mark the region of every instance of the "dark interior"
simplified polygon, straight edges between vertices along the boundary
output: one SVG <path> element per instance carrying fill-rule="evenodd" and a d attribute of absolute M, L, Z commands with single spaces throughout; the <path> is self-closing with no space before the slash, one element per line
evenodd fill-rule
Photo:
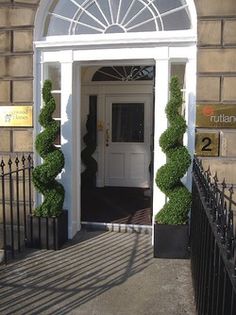
<path fill-rule="evenodd" d="M 124 187 L 105 187 L 101 188 L 83 189 L 81 194 L 82 206 L 82 221 L 91 222 L 115 223 L 126 224 L 151 225 L 152 221 L 151 200 L 149 189 Z"/>

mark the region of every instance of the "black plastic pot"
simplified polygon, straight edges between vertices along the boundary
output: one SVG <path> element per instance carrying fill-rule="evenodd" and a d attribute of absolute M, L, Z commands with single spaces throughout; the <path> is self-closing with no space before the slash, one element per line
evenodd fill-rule
<path fill-rule="evenodd" d="M 184 259 L 189 258 L 189 228 L 188 224 L 184 225 L 171 225 L 165 224 L 167 225 L 155 223 L 154 228 L 154 258 L 166 258 L 175 259 L 173 258 Z"/>
<path fill-rule="evenodd" d="M 64 209 L 61 214 L 57 217 L 40 217 L 32 215 L 27 215 L 27 246 L 31 248 L 48 249 L 58 250 L 68 239 L 68 212 Z"/>

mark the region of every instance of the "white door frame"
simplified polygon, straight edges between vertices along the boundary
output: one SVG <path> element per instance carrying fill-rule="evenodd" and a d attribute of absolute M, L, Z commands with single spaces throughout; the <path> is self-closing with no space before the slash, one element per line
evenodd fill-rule
<path fill-rule="evenodd" d="M 80 99 L 81 79 L 79 74 L 81 66 L 88 65 L 98 65 L 131 64 L 137 64 L 141 63 L 154 64 L 156 67 L 156 89 L 155 106 L 154 155 L 154 175 L 158 168 L 165 163 L 166 158 L 159 145 L 159 140 L 160 136 L 167 126 L 167 122 L 165 112 L 165 107 L 168 100 L 170 72 L 170 63 L 178 61 L 186 62 L 187 71 L 186 84 L 186 102 L 188 130 L 188 147 L 192 155 L 194 151 L 194 135 L 196 80 L 196 43 L 191 41 L 190 43 L 161 47 L 145 47 L 121 48 L 115 47 L 95 49 L 81 49 L 81 47 L 73 47 L 73 49 L 67 49 L 62 47 L 58 48 L 54 51 L 49 50 L 45 51 L 41 44 L 36 47 L 35 54 L 35 104 L 36 104 L 34 113 L 35 133 L 39 131 L 39 127 L 37 119 L 41 105 L 41 97 L 40 92 L 43 78 L 41 76 L 43 63 L 54 62 L 60 62 L 62 79 L 61 84 L 61 111 L 62 123 L 61 136 L 62 150 L 65 155 L 65 167 L 61 177 L 61 181 L 66 189 L 66 195 L 64 207 L 69 210 L 69 237 L 72 238 L 80 228 L 81 222 L 80 217 L 81 213 L 80 204 L 80 176 L 73 176 L 80 173 L 81 166 L 80 155 L 80 117 L 81 100 Z M 165 195 L 156 187 L 154 179 L 153 194 L 153 218 L 161 208 L 165 202 Z M 188 186 L 191 186 L 190 176 L 188 176 Z"/>

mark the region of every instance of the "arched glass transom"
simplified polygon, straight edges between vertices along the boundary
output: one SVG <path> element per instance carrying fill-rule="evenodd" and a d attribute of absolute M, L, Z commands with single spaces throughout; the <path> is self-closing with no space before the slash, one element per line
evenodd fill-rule
<path fill-rule="evenodd" d="M 191 29 L 191 20 L 188 5 L 186 0 L 55 0 L 51 6 L 48 13 L 44 31 L 44 36 L 69 35 L 96 34 L 119 33 L 144 32 L 148 32 Z"/>
<path fill-rule="evenodd" d="M 153 80 L 154 74 L 154 67 L 152 66 L 114 66 L 110 67 L 103 67 L 96 71 L 94 75 L 93 76 L 92 81 L 125 81 L 123 82 L 132 81 L 149 80 Z"/>

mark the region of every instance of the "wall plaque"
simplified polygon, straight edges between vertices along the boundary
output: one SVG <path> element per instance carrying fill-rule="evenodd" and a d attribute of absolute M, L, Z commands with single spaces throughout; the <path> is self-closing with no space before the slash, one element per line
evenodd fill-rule
<path fill-rule="evenodd" d="M 3 127 L 32 127 L 33 123 L 32 122 L 32 106 L 0 106 L 0 126 Z"/>
<path fill-rule="evenodd" d="M 236 128 L 236 104 L 234 105 L 200 105 L 198 104 L 196 108 L 196 127 L 211 128 Z"/>
<path fill-rule="evenodd" d="M 197 157 L 198 156 L 210 156 L 215 157 L 219 156 L 219 132 L 197 132 L 196 135 L 195 149 Z"/>

